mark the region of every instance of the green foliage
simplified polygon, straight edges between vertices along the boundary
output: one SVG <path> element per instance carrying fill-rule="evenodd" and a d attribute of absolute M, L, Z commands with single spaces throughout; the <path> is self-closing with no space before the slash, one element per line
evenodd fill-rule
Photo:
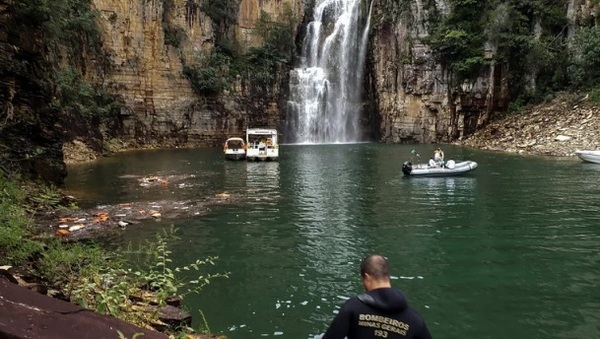
<path fill-rule="evenodd" d="M 178 26 L 171 26 L 163 22 L 163 29 L 165 36 L 165 44 L 178 48 L 180 47 L 182 42 L 186 36 L 185 31 L 182 27 Z"/>
<path fill-rule="evenodd" d="M 184 66 L 184 74 L 190 81 L 195 91 L 202 95 L 216 95 L 229 88 L 228 84 L 235 82 L 240 77 L 245 82 L 252 93 L 261 96 L 268 96 L 278 80 L 277 76 L 292 60 L 294 49 L 294 35 L 295 19 L 291 8 L 286 3 L 283 16 L 286 20 L 278 21 L 273 20 L 266 12 L 262 12 L 254 32 L 263 39 L 262 45 L 257 47 L 251 47 L 245 55 L 239 55 L 230 40 L 222 39 L 211 53 L 199 53 L 194 64 Z"/>
<path fill-rule="evenodd" d="M 271 90 L 277 86 L 278 76 L 286 66 L 292 62 L 294 51 L 294 33 L 295 19 L 291 8 L 287 4 L 283 16 L 287 20 L 279 21 L 273 20 L 266 12 L 262 11 L 254 33 L 262 37 L 263 41 L 262 45 L 258 47 L 251 47 L 243 57 L 237 60 L 233 67 L 235 72 L 248 81 L 250 90 L 257 96 L 267 97 L 271 94 Z"/>
<path fill-rule="evenodd" d="M 594 105 L 600 104 L 600 88 L 595 88 L 591 90 L 589 94 L 589 102 L 592 104 L 596 104 Z"/>
<path fill-rule="evenodd" d="M 204 0 L 200 7 L 201 10 L 219 27 L 227 28 L 232 26 L 236 22 L 237 18 L 238 8 L 238 4 L 236 0 Z"/>
<path fill-rule="evenodd" d="M 196 12 L 197 7 L 211 19 L 215 35 L 215 46 L 219 48 L 223 51 L 223 45 L 225 41 L 229 41 L 232 35 L 231 29 L 236 24 L 238 15 L 239 5 L 238 0 L 199 0 L 202 1 L 201 6 L 196 6 L 196 0 L 188 1 L 188 12 Z M 190 6 L 190 2 L 194 4 Z M 192 15 L 193 18 L 196 15 Z"/>
<path fill-rule="evenodd" d="M 105 88 L 100 85 L 94 85 L 84 79 L 79 71 L 71 67 L 67 67 L 63 69 L 56 69 L 53 74 L 53 81 L 55 89 L 55 96 L 53 101 L 53 105 L 69 113 L 87 118 L 107 118 L 119 106 L 113 95 L 108 93 Z"/>
<path fill-rule="evenodd" d="M 38 186 L 33 186 L 26 189 L 26 198 L 23 207 L 30 213 L 34 213 L 38 211 L 52 209 L 59 209 L 64 208 L 62 201 L 63 195 L 59 188 L 53 185 L 36 185 Z M 71 208 L 75 208 L 75 206 L 70 206 Z"/>
<path fill-rule="evenodd" d="M 29 223 L 23 206 L 25 199 L 23 192 L 16 184 L 0 174 L 0 257 L 6 262 L 0 264 L 17 264 L 28 258 L 35 252 L 41 248 L 40 244 L 26 238 L 29 232 Z"/>
<path fill-rule="evenodd" d="M 228 276 L 228 273 L 206 274 L 197 274 L 190 278 L 189 273 L 200 272 L 205 265 L 214 265 L 217 258 L 211 257 L 184 266 L 172 267 L 171 251 L 167 243 L 175 239 L 175 228 L 157 236 L 155 241 L 146 243 L 136 251 L 129 251 L 126 259 L 125 252 L 115 251 L 109 256 L 106 251 L 97 246 L 77 244 L 64 244 L 57 241 L 50 243 L 38 265 L 40 273 L 51 282 L 63 288 L 72 301 L 103 314 L 107 314 L 142 326 L 157 318 L 157 314 L 149 313 L 145 306 L 137 304 L 135 300 L 143 300 L 165 306 L 167 297 L 175 295 L 182 297 L 190 293 L 198 293 L 215 278 Z M 146 286 L 146 292 L 139 287 Z M 132 266 L 131 261 L 138 264 Z M 183 276 L 184 271 L 189 276 Z"/>
<path fill-rule="evenodd" d="M 569 77 L 573 85 L 577 87 L 592 87 L 600 84 L 600 28 L 596 27 L 590 28 L 581 28 L 577 33 L 573 42 L 573 58 L 568 70 Z"/>
<path fill-rule="evenodd" d="M 522 98 L 518 98 L 515 100 L 510 102 L 508 106 L 508 112 L 514 114 L 516 114 L 522 112 L 525 108 L 526 107 L 525 100 Z"/>
<path fill-rule="evenodd" d="M 229 65 L 231 62 L 231 58 L 215 48 L 210 54 L 198 53 L 196 62 L 193 66 L 185 65 L 183 71 L 184 75 L 190 80 L 192 87 L 198 94 L 210 96 L 219 94 L 228 87 L 230 75 L 229 70 Z"/>
<path fill-rule="evenodd" d="M 278 22 L 273 20 L 266 12 L 262 11 L 256 27 L 256 34 L 260 35 L 263 39 L 263 44 L 261 49 L 268 51 L 267 54 L 272 55 L 273 62 L 282 63 L 286 63 L 290 61 L 295 47 L 294 44 L 294 33 L 293 31 L 295 23 L 292 10 L 287 3 L 286 8 L 283 16 L 289 19 L 287 22 Z"/>
<path fill-rule="evenodd" d="M 565 88 L 568 84 L 567 78 L 568 50 L 566 42 L 566 6 L 561 2 L 546 0 L 510 0 L 506 1 L 494 0 L 483 1 L 475 0 L 449 0 L 450 10 L 447 16 L 439 18 L 433 1 L 425 3 L 431 16 L 431 35 L 424 40 L 431 46 L 435 56 L 449 74 L 452 86 L 458 86 L 466 81 L 473 81 L 485 71 L 491 63 L 499 65 L 508 71 L 512 99 L 521 99 L 525 102 L 542 100 L 554 91 Z"/>
<path fill-rule="evenodd" d="M 85 70 L 85 64 L 90 59 L 95 59 L 99 65 L 103 65 L 104 55 L 102 49 L 101 36 L 97 21 L 99 14 L 92 5 L 91 0 L 22 0 L 13 2 L 8 9 L 21 30 L 32 32 L 40 31 L 44 40 L 50 51 L 46 59 L 54 63 L 52 72 L 48 72 L 49 82 L 53 84 L 53 106 L 73 114 L 80 115 L 86 118 L 95 117 L 106 117 L 116 104 L 113 96 L 109 94 L 100 84 L 94 84 L 83 77 L 81 70 Z M 111 15 L 111 20 L 116 20 L 116 15 Z"/>
<path fill-rule="evenodd" d="M 80 281 L 86 277 L 92 277 L 97 275 L 102 269 L 106 262 L 104 255 L 100 248 L 94 245 L 84 245 L 79 243 L 71 244 L 67 244 L 57 240 L 53 240 L 48 243 L 46 248 L 43 252 L 42 257 L 37 264 L 38 270 L 41 276 L 54 284 L 65 288 L 66 293 L 68 297 L 72 297 L 73 289 L 80 284 Z"/>
<path fill-rule="evenodd" d="M 483 35 L 482 8 L 483 2 L 471 0 L 451 0 L 452 10 L 450 15 L 440 22 L 433 21 L 433 33 L 426 40 L 432 48 L 436 57 L 443 66 L 450 72 L 451 76 L 458 84 L 477 76 L 482 66 L 484 66 L 483 52 L 483 47 L 485 39 Z"/>
<path fill-rule="evenodd" d="M 15 1 L 10 10 L 19 24 L 29 26 L 41 26 L 47 40 L 54 48 L 56 43 L 66 47 L 73 53 L 73 57 L 80 55 L 83 49 L 88 48 L 93 51 L 99 53 L 101 44 L 100 32 L 97 25 L 98 12 L 94 10 L 91 4 L 91 0 L 22 0 Z"/>
<path fill-rule="evenodd" d="M 172 252 L 169 248 L 168 243 L 179 239 L 175 234 L 178 230 L 172 227 L 170 230 L 164 230 L 162 234 L 157 234 L 155 241 L 146 243 L 135 252 L 130 252 L 138 257 L 138 262 L 142 262 L 142 268 L 145 264 L 147 268 L 144 272 L 134 271 L 135 276 L 139 274 L 143 276 L 143 280 L 148 283 L 149 290 L 154 292 L 158 297 L 159 303 L 164 303 L 167 297 L 174 295 L 181 297 L 191 293 L 198 293 L 215 278 L 220 277 L 228 277 L 228 273 L 206 274 L 195 275 L 193 272 L 200 272 L 203 267 L 209 265 L 214 266 L 218 257 L 209 257 L 203 260 L 198 260 L 189 264 L 172 268 L 172 261 L 171 256 Z M 193 276 L 190 281 L 177 275 L 185 272 L 189 276 L 191 273 Z"/>

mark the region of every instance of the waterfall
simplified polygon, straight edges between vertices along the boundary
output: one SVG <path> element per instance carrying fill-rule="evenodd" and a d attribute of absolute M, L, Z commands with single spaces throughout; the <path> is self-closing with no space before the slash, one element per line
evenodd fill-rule
<path fill-rule="evenodd" d="M 316 0 L 313 19 L 308 25 L 303 43 L 300 67 L 293 69 L 290 75 L 290 97 L 286 122 L 286 130 L 290 143 L 348 143 L 361 141 L 363 134 L 360 123 L 362 100 L 362 81 L 370 21 L 370 8 L 366 22 L 361 22 L 361 0 Z"/>

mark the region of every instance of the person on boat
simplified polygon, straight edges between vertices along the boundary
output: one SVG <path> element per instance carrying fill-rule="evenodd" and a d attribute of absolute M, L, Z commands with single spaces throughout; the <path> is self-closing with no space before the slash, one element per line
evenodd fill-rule
<path fill-rule="evenodd" d="M 435 162 L 434 157 L 431 157 L 428 163 L 428 166 L 432 168 L 437 167 L 438 167 L 438 165 L 436 161 Z"/>
<path fill-rule="evenodd" d="M 387 259 L 379 254 L 372 254 L 365 258 L 360 265 L 360 273 L 366 293 L 350 298 L 344 303 L 327 330 L 321 339 L 369 339 L 373 338 L 408 339 L 431 339 L 432 337 L 423 319 L 409 304 L 401 291 L 391 287 L 391 282 Z"/>
<path fill-rule="evenodd" d="M 438 147 L 434 152 L 434 159 L 437 164 L 441 167 L 444 165 L 444 152 Z"/>

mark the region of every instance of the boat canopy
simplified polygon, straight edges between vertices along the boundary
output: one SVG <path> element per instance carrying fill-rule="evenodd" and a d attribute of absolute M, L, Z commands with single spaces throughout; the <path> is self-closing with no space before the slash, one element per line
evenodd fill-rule
<path fill-rule="evenodd" d="M 273 144 L 277 144 L 277 131 L 276 129 L 254 128 L 248 128 L 246 132 L 246 142 L 250 142 L 252 138 L 252 136 L 269 136 Z"/>

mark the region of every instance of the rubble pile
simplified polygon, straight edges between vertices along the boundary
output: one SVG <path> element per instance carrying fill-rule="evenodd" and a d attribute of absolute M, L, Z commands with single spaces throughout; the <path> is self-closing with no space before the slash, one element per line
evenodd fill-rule
<path fill-rule="evenodd" d="M 549 103 L 533 107 L 520 114 L 511 115 L 491 122 L 486 126 L 472 135 L 462 140 L 457 141 L 456 144 L 487 150 L 525 154 L 570 157 L 575 155 L 575 150 L 600 150 L 600 105 L 594 105 L 588 102 L 588 96 L 578 98 L 558 98 Z"/>

